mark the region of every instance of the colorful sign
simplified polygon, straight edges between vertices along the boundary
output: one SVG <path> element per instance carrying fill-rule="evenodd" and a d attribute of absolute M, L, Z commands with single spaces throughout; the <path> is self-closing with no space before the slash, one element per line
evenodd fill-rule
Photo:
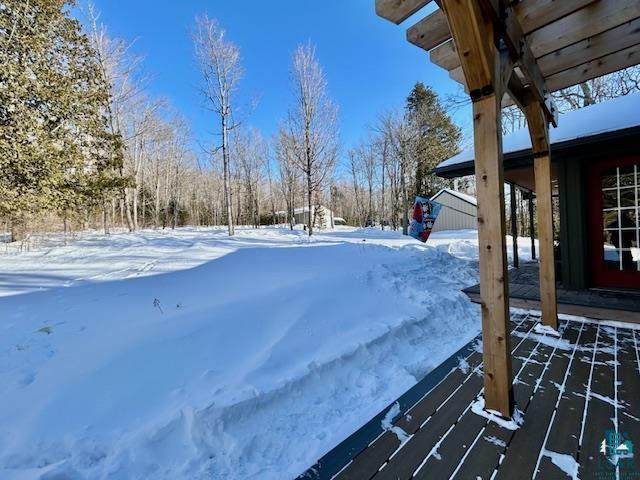
<path fill-rule="evenodd" d="M 423 242 L 427 241 L 442 207 L 440 203 L 421 197 L 416 197 L 409 231 L 409 235 Z"/>

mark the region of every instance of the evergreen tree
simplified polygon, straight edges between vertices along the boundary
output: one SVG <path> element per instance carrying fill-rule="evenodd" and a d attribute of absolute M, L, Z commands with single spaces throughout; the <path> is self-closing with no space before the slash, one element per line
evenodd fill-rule
<path fill-rule="evenodd" d="M 120 140 L 108 134 L 101 108 L 107 100 L 108 91 L 97 67 L 94 54 L 79 22 L 69 15 L 75 1 L 59 0 L 3 0 L 0 10 L 0 171 L 0 215 L 10 219 L 14 233 L 19 236 L 21 228 L 28 216 L 44 210 L 57 211 L 66 217 L 67 213 L 89 203 L 113 186 L 115 178 L 111 173 L 122 160 L 113 154 Z"/>
<path fill-rule="evenodd" d="M 416 195 L 431 196 L 441 188 L 449 186 L 449 182 L 436 176 L 431 172 L 442 161 L 456 154 L 459 150 L 461 131 L 454 123 L 440 102 L 437 95 L 430 87 L 426 87 L 422 82 L 417 82 L 407 99 L 406 106 L 406 115 L 409 122 L 413 126 L 417 136 L 415 144 L 415 182 L 414 187 Z"/>

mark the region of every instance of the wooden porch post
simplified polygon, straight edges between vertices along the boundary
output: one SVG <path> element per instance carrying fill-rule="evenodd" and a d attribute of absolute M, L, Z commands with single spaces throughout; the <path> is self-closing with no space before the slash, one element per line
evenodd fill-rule
<path fill-rule="evenodd" d="M 478 204 L 478 227 L 480 270 L 480 291 L 482 316 L 485 408 L 497 411 L 505 417 L 511 418 L 514 408 L 510 344 L 505 209 L 501 115 L 501 104 L 505 83 L 511 75 L 513 65 L 496 48 L 493 22 L 485 18 L 477 0 L 442 0 L 441 4 L 457 46 L 457 50 L 473 104 L 473 113 L 476 189 Z"/>
<path fill-rule="evenodd" d="M 551 164 L 549 152 L 534 159 L 535 178 L 537 198 L 540 265 L 540 287 L 542 323 L 557 330 L 558 326 L 555 270 L 553 228 L 552 190 L 551 175 Z"/>
<path fill-rule="evenodd" d="M 517 242 L 518 238 L 517 219 L 516 196 L 516 189 L 514 183 L 510 183 L 510 215 L 511 231 L 513 243 L 513 264 L 515 268 L 519 268 L 518 244 Z"/>
<path fill-rule="evenodd" d="M 533 192 L 529 191 L 528 205 L 529 213 L 529 220 L 531 243 L 531 255 L 532 261 L 536 259 L 535 233 L 534 213 L 533 198 Z"/>
<path fill-rule="evenodd" d="M 534 170 L 538 216 L 540 291 L 542 323 L 557 330 L 558 324 L 553 232 L 552 179 L 548 124 L 539 104 L 533 103 L 524 109 L 532 142 L 534 157 Z"/>
<path fill-rule="evenodd" d="M 502 138 L 500 116 L 500 102 L 497 95 L 483 97 L 473 103 L 476 187 L 478 203 L 478 226 L 480 265 L 480 286 L 482 317 L 485 402 L 486 408 L 499 411 L 504 417 L 511 417 L 513 409 L 512 368 L 511 362 L 509 320 L 504 189 L 502 155 Z"/>

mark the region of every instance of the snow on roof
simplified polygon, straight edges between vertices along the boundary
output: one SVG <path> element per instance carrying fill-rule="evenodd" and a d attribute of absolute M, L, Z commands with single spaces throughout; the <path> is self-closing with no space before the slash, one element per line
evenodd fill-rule
<path fill-rule="evenodd" d="M 310 207 L 306 206 L 305 207 L 295 208 L 294 211 L 295 214 L 308 212 Z M 318 207 L 318 209 L 323 209 L 328 212 L 331 212 L 328 208 L 323 205 L 313 205 L 311 210 L 315 211 Z"/>
<path fill-rule="evenodd" d="M 307 207 L 299 207 L 294 209 L 294 214 L 296 214 L 308 212 L 309 208 Z M 312 208 L 314 211 L 318 207 L 325 210 L 325 212 L 331 212 L 328 208 L 322 205 L 318 206 L 313 205 Z M 287 215 L 287 211 L 277 211 L 276 210 L 275 215 Z"/>
<path fill-rule="evenodd" d="M 550 128 L 550 139 L 552 144 L 557 144 L 568 141 L 633 127 L 640 126 L 640 93 L 635 93 L 573 111 L 560 115 L 557 128 Z M 528 129 L 525 128 L 503 137 L 503 153 L 511 153 L 531 149 L 531 143 Z M 437 170 L 448 167 L 474 161 L 474 149 L 468 149 L 439 164 Z"/>
<path fill-rule="evenodd" d="M 477 199 L 470 195 L 465 194 L 461 192 L 457 191 L 451 189 L 443 188 L 436 194 L 432 198 L 433 201 L 444 192 L 448 193 L 458 198 L 475 206 L 477 206 Z"/>

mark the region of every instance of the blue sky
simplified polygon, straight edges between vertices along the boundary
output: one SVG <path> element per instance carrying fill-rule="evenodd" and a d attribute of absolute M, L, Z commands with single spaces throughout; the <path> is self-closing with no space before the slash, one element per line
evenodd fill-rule
<path fill-rule="evenodd" d="M 237 103 L 243 110 L 244 122 L 260 129 L 267 138 L 276 131 L 278 123 L 285 115 L 290 102 L 289 76 L 291 53 L 298 44 L 310 41 L 317 46 L 317 54 L 326 73 L 330 94 L 340 107 L 340 131 L 344 150 L 366 136 L 368 126 L 374 122 L 379 112 L 401 106 L 416 81 L 421 80 L 443 95 L 457 91 L 457 87 L 445 71 L 429 62 L 427 53 L 405 41 L 405 29 L 417 19 L 410 19 L 399 27 L 376 16 L 373 0 L 275 0 L 271 1 L 203 0 L 94 0 L 111 35 L 135 41 L 134 50 L 145 57 L 145 68 L 152 76 L 150 94 L 165 97 L 190 120 L 197 140 L 203 143 L 209 141 L 218 124 L 213 114 L 205 110 L 197 89 L 199 78 L 195 65 L 190 31 L 195 15 L 205 11 L 217 19 L 227 31 L 227 36 L 240 47 L 245 74 L 241 83 Z M 468 111 L 460 111 L 455 116 L 456 122 L 467 131 L 470 119 Z M 257 106 L 250 108 L 253 100 L 257 100 Z"/>

